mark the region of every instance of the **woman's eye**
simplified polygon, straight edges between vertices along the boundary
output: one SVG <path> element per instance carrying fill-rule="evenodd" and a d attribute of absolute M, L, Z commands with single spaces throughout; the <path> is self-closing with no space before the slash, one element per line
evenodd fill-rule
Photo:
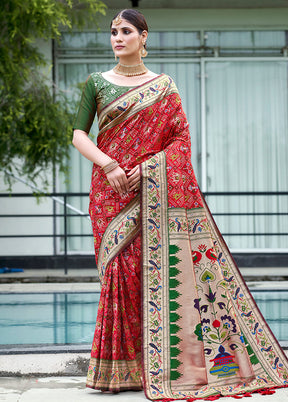
<path fill-rule="evenodd" d="M 130 30 L 124 30 L 125 35 L 126 34 L 130 34 Z"/>
<path fill-rule="evenodd" d="M 114 36 L 118 35 L 117 34 L 117 32 L 115 31 L 111 31 L 111 35 Z"/>

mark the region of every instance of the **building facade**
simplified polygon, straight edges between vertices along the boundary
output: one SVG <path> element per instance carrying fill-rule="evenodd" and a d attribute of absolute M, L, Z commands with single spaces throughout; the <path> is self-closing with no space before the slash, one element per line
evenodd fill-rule
<path fill-rule="evenodd" d="M 176 1 L 169 2 L 140 0 L 139 5 L 147 20 L 149 27 L 147 67 L 157 73 L 164 72 L 172 77 L 177 84 L 190 125 L 192 149 L 192 162 L 202 191 L 207 194 L 207 201 L 225 239 L 234 254 L 266 256 L 272 262 L 282 264 L 288 254 L 288 187 L 288 19 L 288 10 L 281 1 L 262 1 L 260 9 L 258 1 L 234 2 L 234 8 L 225 8 L 230 1 L 215 1 L 213 10 L 206 1 L 181 1 L 182 9 Z M 67 194 L 66 201 L 75 208 L 65 207 L 69 217 L 63 219 L 64 207 L 55 199 L 48 198 L 38 205 L 33 198 L 0 198 L 1 209 L 7 214 L 16 211 L 29 214 L 35 213 L 52 215 L 48 217 L 22 218 L 1 218 L 1 235 L 22 233 L 35 236 L 33 241 L 29 238 L 2 238 L 1 255 L 32 255 L 93 254 L 93 243 L 89 219 L 78 214 L 87 214 L 91 164 L 71 147 L 70 180 L 66 185 L 61 177 L 56 177 L 54 191 L 61 193 L 59 202 L 63 201 L 63 194 Z M 109 25 L 117 10 L 113 1 L 106 1 L 110 8 L 100 22 L 100 30 L 90 28 L 81 32 L 63 33 L 61 45 L 47 44 L 47 55 L 53 54 L 54 74 L 58 86 L 72 98 L 80 95 L 76 85 L 85 81 L 90 72 L 110 69 L 115 65 L 114 56 L 110 46 Z M 32 191 L 26 184 L 15 184 L 13 192 Z M 130 1 L 117 1 L 117 7 L 124 8 L 132 7 Z M 97 121 L 91 130 L 97 144 Z M 63 236 L 65 230 L 70 236 L 66 241 Z M 169 3 L 170 9 L 161 3 Z"/>

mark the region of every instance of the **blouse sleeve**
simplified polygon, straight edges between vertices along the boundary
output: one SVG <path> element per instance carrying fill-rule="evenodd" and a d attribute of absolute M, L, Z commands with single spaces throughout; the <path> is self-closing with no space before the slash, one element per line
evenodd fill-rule
<path fill-rule="evenodd" d="M 85 131 L 87 133 L 89 133 L 94 120 L 97 109 L 96 96 L 96 91 L 95 86 L 93 80 L 91 76 L 89 76 L 86 81 L 82 94 L 80 103 L 75 121 L 72 129 L 77 129 Z"/>

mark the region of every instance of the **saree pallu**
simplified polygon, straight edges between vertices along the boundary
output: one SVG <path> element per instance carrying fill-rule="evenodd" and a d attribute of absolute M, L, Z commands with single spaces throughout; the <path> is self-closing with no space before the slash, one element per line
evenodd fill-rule
<path fill-rule="evenodd" d="M 286 357 L 256 305 L 214 221 L 198 186 L 191 163 L 190 133 L 177 89 L 169 76 L 161 75 L 147 83 L 129 91 L 106 107 L 100 112 L 98 145 L 101 150 L 117 160 L 123 169 L 128 170 L 137 164 L 141 165 L 141 189 L 139 194 L 122 198 L 113 192 L 105 177 L 96 165 L 93 169 L 90 196 L 90 213 L 94 232 L 96 259 L 102 286 L 95 333 L 87 379 L 87 387 L 105 390 L 144 389 L 147 398 L 153 400 L 193 400 L 256 392 L 269 393 L 272 388 L 287 386 L 288 364 Z"/>

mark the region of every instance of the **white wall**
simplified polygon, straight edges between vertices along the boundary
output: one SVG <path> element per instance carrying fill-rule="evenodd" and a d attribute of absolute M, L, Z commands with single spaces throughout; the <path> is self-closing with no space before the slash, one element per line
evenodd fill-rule
<path fill-rule="evenodd" d="M 165 31 L 171 30 L 176 31 L 211 29 L 248 29 L 284 29 L 288 29 L 288 8 L 258 9 L 144 9 L 138 8 L 144 15 L 147 21 L 150 30 Z M 114 16 L 119 10 L 107 10 L 105 17 L 101 19 L 99 25 L 102 30 L 109 30 L 110 22 Z"/>

